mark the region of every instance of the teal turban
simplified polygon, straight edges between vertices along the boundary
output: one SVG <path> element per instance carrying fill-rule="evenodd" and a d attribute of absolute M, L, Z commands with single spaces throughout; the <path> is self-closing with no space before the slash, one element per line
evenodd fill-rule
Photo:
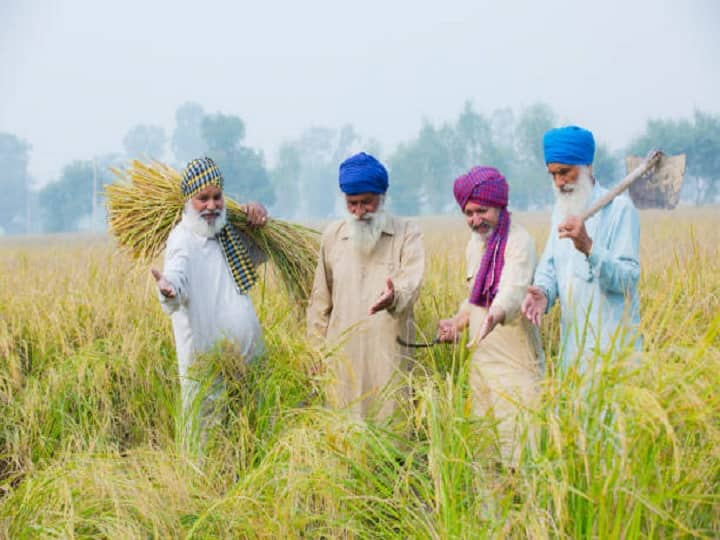
<path fill-rule="evenodd" d="M 543 145 L 545 160 L 546 164 L 553 163 L 557 163 L 569 165 L 589 165 L 593 163 L 595 148 L 595 144 L 593 136 L 591 132 L 578 126 L 568 126 L 549 130 L 544 134 L 543 141 Z"/>

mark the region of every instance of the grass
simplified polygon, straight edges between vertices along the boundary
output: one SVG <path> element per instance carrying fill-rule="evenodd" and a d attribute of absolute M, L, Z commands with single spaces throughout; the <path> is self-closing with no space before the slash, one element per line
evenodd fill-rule
<path fill-rule="evenodd" d="M 221 421 L 208 440 L 203 457 L 185 451 L 179 436 L 178 385 L 170 321 L 160 310 L 149 273 L 121 255 L 107 239 L 82 237 L 3 241 L 0 250 L 0 538 L 28 538 L 716 538 L 720 533 L 720 221 L 716 208 L 642 213 L 641 313 L 645 347 L 641 369 L 623 370 L 626 359 L 597 356 L 595 376 L 556 373 L 557 312 L 544 321 L 543 336 L 549 355 L 541 408 L 527 412 L 527 421 L 538 428 L 536 445 L 525 440 L 520 465 L 514 472 L 495 466 L 492 419 L 472 417 L 467 389 L 468 354 L 463 347 L 438 347 L 418 353 L 416 369 L 408 376 L 414 398 L 405 415 L 389 426 L 358 422 L 322 406 L 322 380 L 309 374 L 318 353 L 305 344 L 303 311 L 270 274 L 252 294 L 265 332 L 267 354 L 239 375 L 231 377 L 217 401 Z M 423 221 L 429 258 L 425 283 L 416 313 L 418 327 L 429 334 L 438 318 L 452 313 L 466 293 L 462 279 L 465 230 L 459 217 Z M 237 373 L 237 360 L 220 349 L 202 358 L 206 374 Z M 542 247 L 546 233 L 545 215 L 517 215 Z"/>

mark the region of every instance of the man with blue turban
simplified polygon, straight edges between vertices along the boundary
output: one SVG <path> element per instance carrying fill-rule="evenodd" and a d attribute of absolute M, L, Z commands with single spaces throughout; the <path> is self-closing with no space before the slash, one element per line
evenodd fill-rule
<path fill-rule="evenodd" d="M 396 407 L 398 395 L 404 396 L 403 389 L 393 397 L 394 385 L 390 384 L 404 369 L 408 351 L 400 347 L 396 341 L 398 336 L 408 342 L 414 339 L 413 306 L 418 297 L 424 266 L 424 250 L 420 230 L 409 221 L 391 215 L 384 207 L 385 195 L 388 189 L 388 174 L 384 166 L 374 157 L 365 153 L 359 153 L 345 160 L 339 167 L 339 186 L 344 195 L 348 216 L 329 225 L 323 233 L 320 254 L 307 314 L 308 335 L 314 341 L 326 344 L 328 350 L 339 350 L 327 362 L 333 378 L 327 395 L 334 406 L 348 409 L 357 418 L 373 416 L 385 419 Z"/>
<path fill-rule="evenodd" d="M 595 142 L 591 132 L 575 125 L 551 130 L 544 134 L 543 145 L 547 169 L 553 180 L 556 197 L 549 237 L 535 274 L 534 283 L 529 289 L 522 306 L 523 313 L 538 326 L 541 318 L 559 298 L 561 310 L 561 334 L 560 353 L 561 369 L 576 365 L 582 373 L 603 353 L 617 354 L 640 346 L 638 284 L 640 271 L 639 256 L 639 215 L 627 194 L 618 197 L 585 222 L 578 216 L 607 192 L 592 176 Z"/>

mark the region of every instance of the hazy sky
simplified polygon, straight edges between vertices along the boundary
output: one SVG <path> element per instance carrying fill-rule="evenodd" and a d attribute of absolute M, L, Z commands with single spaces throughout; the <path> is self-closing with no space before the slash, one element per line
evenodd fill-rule
<path fill-rule="evenodd" d="M 679 117 L 691 115 L 694 108 L 720 113 L 720 0 L 482 1 L 368 1 L 355 3 L 336 1 L 178 1 L 0 0 L 0 131 L 12 132 L 32 143 L 31 172 L 41 184 L 56 177 L 67 162 L 122 149 L 122 137 L 137 123 L 158 124 L 171 135 L 176 107 L 188 100 L 197 101 L 209 112 L 233 113 L 245 119 L 248 144 L 264 149 L 270 162 L 280 142 L 313 125 L 336 127 L 351 121 L 362 135 L 379 139 L 387 156 L 398 142 L 414 136 L 424 118 L 436 122 L 454 119 L 468 98 L 481 113 L 507 105 L 517 110 L 541 100 L 553 106 L 563 123 L 579 123 L 594 131 L 598 139 L 618 149 L 641 131 L 648 117 Z"/>

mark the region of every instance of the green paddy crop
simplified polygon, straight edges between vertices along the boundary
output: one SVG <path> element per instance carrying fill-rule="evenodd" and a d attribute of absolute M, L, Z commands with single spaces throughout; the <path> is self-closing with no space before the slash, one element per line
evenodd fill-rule
<path fill-rule="evenodd" d="M 642 213 L 641 310 L 644 347 L 639 368 L 630 370 L 631 358 L 597 356 L 592 375 L 556 372 L 557 311 L 546 317 L 542 328 L 548 364 L 540 409 L 525 411 L 525 424 L 534 428 L 535 438 L 523 437 L 521 462 L 515 471 L 496 463 L 492 419 L 472 416 L 467 386 L 469 354 L 463 344 L 420 351 L 404 381 L 413 391 L 400 416 L 385 424 L 360 422 L 323 405 L 323 377 L 312 370 L 320 354 L 304 340 L 304 312 L 270 270 L 252 294 L 265 333 L 266 355 L 241 370 L 231 352 L 220 348 L 202 357 L 202 372 L 211 377 L 223 372 L 228 382 L 215 402 L 219 419 L 200 452 L 187 449 L 182 440 L 175 355 L 169 319 L 161 311 L 148 267 L 137 267 L 105 237 L 63 237 L 5 240 L 0 244 L 0 538 L 717 538 L 720 532 L 720 219 L 717 208 Z M 416 317 L 419 333 L 431 334 L 437 319 L 452 314 L 466 293 L 463 274 L 466 231 L 460 217 L 422 220 L 429 262 Z M 542 248 L 547 231 L 547 215 L 517 214 Z"/>

